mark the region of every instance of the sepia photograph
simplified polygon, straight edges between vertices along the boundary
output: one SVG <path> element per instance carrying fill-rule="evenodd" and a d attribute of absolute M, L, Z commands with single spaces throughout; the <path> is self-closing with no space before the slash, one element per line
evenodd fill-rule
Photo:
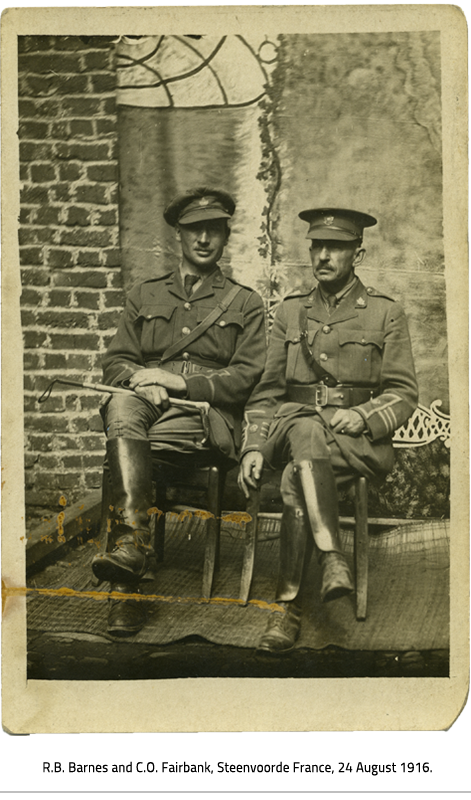
<path fill-rule="evenodd" d="M 3 552 L 4 654 L 17 634 L 22 644 L 11 655 L 25 679 L 23 690 L 67 697 L 111 683 L 132 707 L 133 689 L 143 682 L 159 695 L 191 684 L 206 697 L 214 684 L 234 697 L 260 694 L 263 713 L 250 730 L 280 729 L 269 708 L 275 678 L 301 702 L 309 686 L 323 700 L 311 723 L 326 728 L 332 686 L 350 694 L 353 711 L 332 721 L 332 729 L 388 728 L 388 705 L 399 684 L 406 708 L 398 726 L 426 718 L 421 692 L 446 698 L 430 719 L 431 730 L 457 716 L 466 693 L 468 572 L 467 437 L 466 69 L 464 16 L 456 6 L 382 7 L 375 16 L 362 6 L 301 9 L 222 8 L 140 10 L 94 9 L 105 24 L 80 23 L 77 9 L 9 9 L 3 16 L 4 101 L 11 120 L 3 121 L 4 227 L 3 306 L 4 376 L 4 433 L 6 513 L 14 509 L 15 523 Z M 8 710 L 23 730 L 76 730 L 46 714 L 41 721 L 15 709 L 12 667 L 3 672 Z M 92 715 L 81 730 L 121 730 L 112 713 Z M 386 706 L 368 698 L 365 679 L 370 679 Z M 240 729 L 219 715 L 215 729 Z M 289 729 L 305 729 L 308 709 Z M 155 730 L 179 725 L 170 714 Z M 453 38 L 463 57 L 451 64 Z M 449 121 L 453 97 L 463 108 Z M 462 629 L 449 647 L 453 624 Z M 4 77 L 7 58 L 17 69 Z M 465 439 L 454 439 L 459 424 Z"/>

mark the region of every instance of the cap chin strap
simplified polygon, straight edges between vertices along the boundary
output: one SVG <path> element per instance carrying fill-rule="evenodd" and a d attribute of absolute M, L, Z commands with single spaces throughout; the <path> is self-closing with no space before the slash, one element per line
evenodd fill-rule
<path fill-rule="evenodd" d="M 354 230 L 349 230 L 344 227 L 339 227 L 332 225 L 327 226 L 325 225 L 319 225 L 311 227 L 311 230 L 332 230 L 349 233 L 353 235 L 357 236 L 357 232 Z"/>

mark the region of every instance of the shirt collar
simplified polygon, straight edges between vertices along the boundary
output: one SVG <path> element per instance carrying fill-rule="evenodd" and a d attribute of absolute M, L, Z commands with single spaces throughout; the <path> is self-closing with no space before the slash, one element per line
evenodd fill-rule
<path fill-rule="evenodd" d="M 357 283 L 359 279 L 355 274 L 351 281 L 342 289 L 334 295 L 338 304 L 345 296 L 349 294 Z M 329 305 L 327 298 L 327 293 L 323 290 L 320 284 L 318 286 L 322 300 L 328 308 Z"/>
<path fill-rule="evenodd" d="M 202 283 L 208 279 L 212 279 L 215 275 L 215 274 L 220 268 L 216 265 L 214 269 L 209 273 L 199 276 L 198 280 L 195 282 L 193 292 L 202 285 Z M 194 274 L 180 262 L 178 273 L 182 286 L 184 285 L 185 276 L 188 274 Z"/>

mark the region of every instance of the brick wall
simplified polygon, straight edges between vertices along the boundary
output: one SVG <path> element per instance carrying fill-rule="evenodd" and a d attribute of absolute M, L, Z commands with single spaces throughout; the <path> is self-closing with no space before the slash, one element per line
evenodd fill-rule
<path fill-rule="evenodd" d="M 80 499 L 87 491 L 100 485 L 103 444 L 102 424 L 98 411 L 100 395 L 66 386 L 56 388 L 48 402 L 39 406 L 36 399 L 53 378 L 100 379 L 100 359 L 115 329 L 124 298 L 118 250 L 118 208 L 117 123 L 114 92 L 115 84 L 114 49 L 112 37 L 19 36 L 19 118 L 20 194 L 19 247 L 23 291 L 21 300 L 25 364 L 26 501 L 29 526 L 62 507 L 57 503 L 63 494 L 69 503 Z"/>

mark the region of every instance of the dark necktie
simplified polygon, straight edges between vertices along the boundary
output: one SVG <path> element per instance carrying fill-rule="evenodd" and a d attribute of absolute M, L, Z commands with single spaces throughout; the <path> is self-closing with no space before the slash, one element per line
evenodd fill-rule
<path fill-rule="evenodd" d="M 325 296 L 329 307 L 328 311 L 329 315 L 333 314 L 337 306 L 338 302 L 336 295 L 331 295 L 329 294 Z"/>
<path fill-rule="evenodd" d="M 193 287 L 195 283 L 199 280 L 199 276 L 191 274 L 186 274 L 184 278 L 184 287 L 187 297 L 191 297 L 193 291 Z"/>

